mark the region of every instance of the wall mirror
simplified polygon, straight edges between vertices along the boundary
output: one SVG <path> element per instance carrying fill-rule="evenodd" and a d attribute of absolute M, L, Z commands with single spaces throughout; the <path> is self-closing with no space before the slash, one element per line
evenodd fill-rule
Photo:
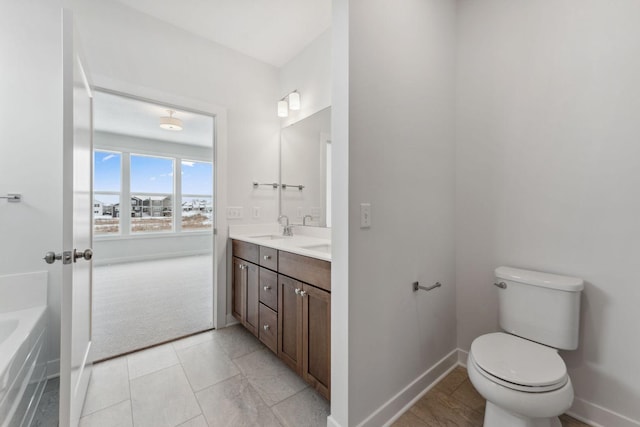
<path fill-rule="evenodd" d="M 280 191 L 280 213 L 287 216 L 292 224 L 302 224 L 321 227 L 331 227 L 331 221 L 331 108 L 328 107 L 283 129 L 281 134 Z"/>

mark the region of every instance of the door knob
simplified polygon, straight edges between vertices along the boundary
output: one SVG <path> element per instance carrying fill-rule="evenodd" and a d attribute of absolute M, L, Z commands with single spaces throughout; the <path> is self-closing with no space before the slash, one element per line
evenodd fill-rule
<path fill-rule="evenodd" d="M 47 264 L 53 264 L 56 260 L 60 260 L 62 259 L 62 255 L 61 253 L 57 254 L 54 252 L 49 251 L 51 252 L 47 252 L 43 258 Z"/>
<path fill-rule="evenodd" d="M 57 253 L 53 252 L 49 251 L 51 252 L 47 252 L 43 258 L 47 264 L 52 264 L 57 260 L 62 260 L 63 264 L 70 264 L 72 261 L 72 253 L 69 251 L 65 251 L 61 253 Z"/>
<path fill-rule="evenodd" d="M 79 251 L 75 249 L 74 248 L 73 258 L 73 262 L 77 262 L 78 258 L 83 258 L 88 261 L 92 259 L 93 253 L 91 249 L 87 249 L 83 251 Z"/>

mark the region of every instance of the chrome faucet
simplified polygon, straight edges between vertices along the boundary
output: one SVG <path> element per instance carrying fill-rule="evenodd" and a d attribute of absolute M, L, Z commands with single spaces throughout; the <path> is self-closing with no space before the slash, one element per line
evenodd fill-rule
<path fill-rule="evenodd" d="M 307 214 L 303 218 L 303 226 L 304 226 L 308 225 L 306 223 L 307 218 L 312 221 L 313 219 L 313 217 L 312 216 Z"/>
<path fill-rule="evenodd" d="M 283 236 L 293 236 L 292 227 L 289 223 L 289 219 L 288 216 L 284 215 L 280 215 L 278 218 L 278 223 L 279 223 L 284 226 L 283 227 Z M 282 219 L 286 219 L 286 224 L 282 224 Z"/>

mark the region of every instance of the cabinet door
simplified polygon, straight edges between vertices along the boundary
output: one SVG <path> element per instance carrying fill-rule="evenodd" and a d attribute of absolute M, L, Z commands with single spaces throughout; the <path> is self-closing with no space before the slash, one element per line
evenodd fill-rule
<path fill-rule="evenodd" d="M 318 288 L 304 284 L 302 296 L 303 304 L 303 353 L 302 374 L 304 379 L 326 398 L 330 399 L 330 328 L 331 294 Z"/>
<path fill-rule="evenodd" d="M 232 315 L 239 321 L 244 324 L 246 301 L 246 297 L 245 293 L 246 287 L 246 271 L 244 268 L 245 262 L 239 258 L 233 257 L 233 281 L 232 304 Z"/>
<path fill-rule="evenodd" d="M 303 284 L 289 277 L 278 275 L 278 356 L 282 360 L 292 369 L 301 376 L 302 370 L 302 299 L 300 296 Z"/>
<path fill-rule="evenodd" d="M 259 328 L 259 267 L 254 264 L 246 262 L 246 267 L 244 271 L 246 272 L 246 310 L 243 323 L 246 328 L 258 338 L 259 333 L 258 326 Z"/>

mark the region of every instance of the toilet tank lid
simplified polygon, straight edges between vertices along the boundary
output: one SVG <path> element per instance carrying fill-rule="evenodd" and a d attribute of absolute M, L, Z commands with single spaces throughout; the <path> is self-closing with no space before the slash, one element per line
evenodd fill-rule
<path fill-rule="evenodd" d="M 554 289 L 570 292 L 581 292 L 584 288 L 584 281 L 579 278 L 559 275 L 541 272 L 502 266 L 495 269 L 495 277 L 499 279 Z"/>

